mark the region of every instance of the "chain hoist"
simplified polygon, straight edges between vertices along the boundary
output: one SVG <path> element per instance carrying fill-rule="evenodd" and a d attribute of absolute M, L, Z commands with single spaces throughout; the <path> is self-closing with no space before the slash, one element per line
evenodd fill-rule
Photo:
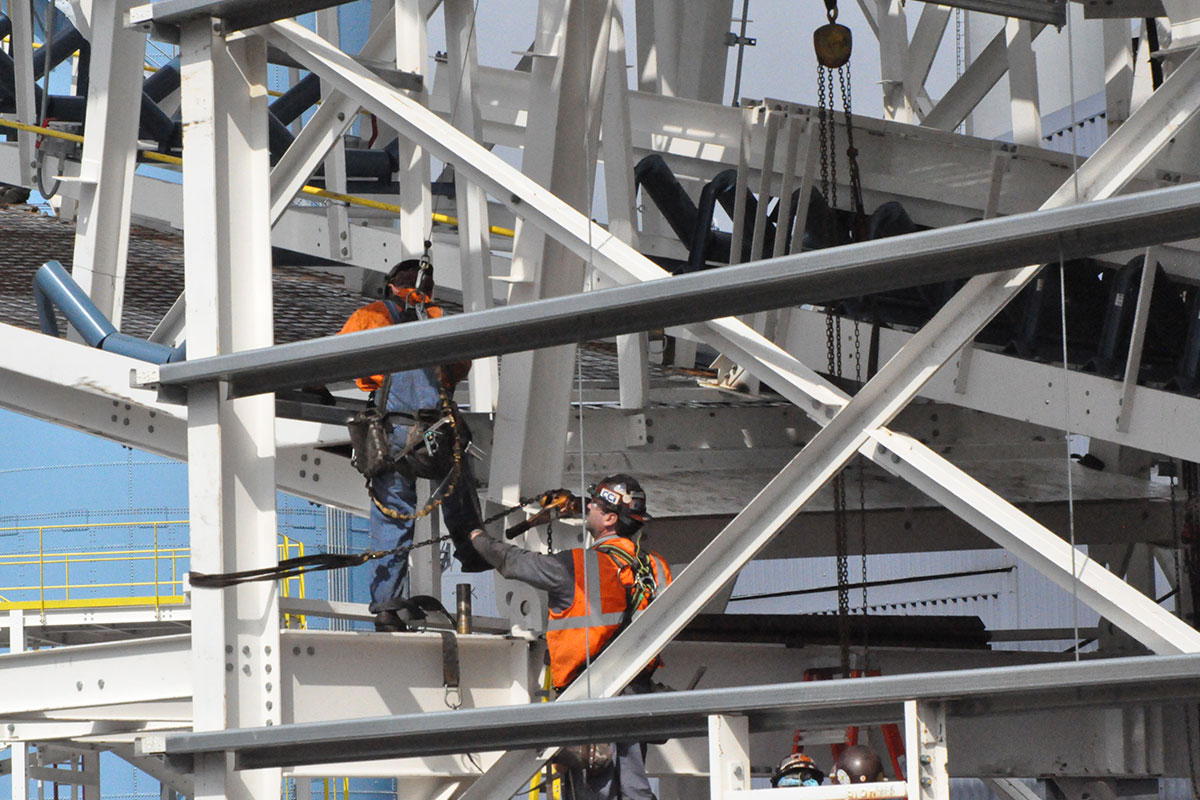
<path fill-rule="evenodd" d="M 820 154 L 820 191 L 829 212 L 826 218 L 825 240 L 836 244 L 843 240 L 838 231 L 837 190 L 837 174 L 834 72 L 838 74 L 847 144 L 846 152 L 854 223 L 851 240 L 862 240 L 864 229 L 861 190 L 851 115 L 850 62 L 853 35 L 848 27 L 837 23 L 838 11 L 836 0 L 825 0 L 828 21 L 814 32 L 813 39 L 818 65 L 818 139 Z M 850 642 L 848 544 L 846 512 L 846 490 L 844 472 L 839 472 L 832 482 L 837 579 L 839 644 L 843 677 L 850 676 Z M 841 319 L 831 305 L 826 310 L 826 342 L 829 374 L 836 379 L 842 376 L 842 342 Z M 861 380 L 861 355 L 857 322 L 855 328 L 856 379 Z M 864 498 L 861 471 L 859 477 L 860 506 Z"/>

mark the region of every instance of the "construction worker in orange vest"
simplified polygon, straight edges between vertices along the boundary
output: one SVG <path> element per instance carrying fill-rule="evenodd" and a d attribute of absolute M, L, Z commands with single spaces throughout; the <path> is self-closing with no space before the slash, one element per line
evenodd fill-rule
<path fill-rule="evenodd" d="M 593 546 L 548 554 L 535 553 L 494 539 L 481 530 L 472 532 L 472 542 L 478 553 L 504 577 L 521 581 L 548 593 L 549 611 L 547 638 L 553 684 L 560 691 L 573 681 L 628 622 L 671 582 L 671 571 L 659 554 L 641 547 L 642 527 L 648 518 L 646 496 L 637 479 L 625 474 L 615 474 L 589 487 L 584 526 L 593 538 Z M 586 770 L 572 770 L 568 776 L 573 797 L 606 800 L 654 800 L 644 769 L 645 745 L 640 743 L 615 743 L 611 763 L 595 765 Z M 626 695 L 650 692 L 652 673 L 661 662 L 656 658 L 625 690 Z"/>

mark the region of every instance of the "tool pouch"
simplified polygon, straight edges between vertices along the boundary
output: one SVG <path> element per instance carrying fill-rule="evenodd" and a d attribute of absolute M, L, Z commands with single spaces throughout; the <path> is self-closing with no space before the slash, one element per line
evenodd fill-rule
<path fill-rule="evenodd" d="M 562 748 L 553 760 L 555 764 L 572 771 L 594 772 L 610 767 L 613 762 L 613 746 L 609 743 L 595 743 L 590 744 L 567 746 Z"/>
<path fill-rule="evenodd" d="M 365 477 L 370 479 L 381 473 L 395 468 L 395 464 L 390 454 L 388 439 L 388 426 L 385 415 L 379 408 L 371 407 L 356 415 L 347 423 L 352 449 L 351 464 Z"/>
<path fill-rule="evenodd" d="M 414 421 L 411 426 L 401 460 L 415 477 L 440 480 L 450 473 L 455 464 L 454 454 L 456 437 L 459 443 L 460 452 L 464 452 L 471 439 L 471 433 L 455 404 L 450 403 L 449 412 L 439 409 L 421 409 L 416 412 Z"/>

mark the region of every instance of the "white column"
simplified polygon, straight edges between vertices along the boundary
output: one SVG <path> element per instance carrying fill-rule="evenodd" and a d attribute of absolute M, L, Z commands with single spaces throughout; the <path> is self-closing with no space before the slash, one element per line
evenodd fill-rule
<path fill-rule="evenodd" d="M 15 106 L 17 120 L 26 124 L 40 124 L 33 73 L 33 32 L 31 0 L 9 0 L 8 7 L 12 25 L 11 39 L 14 64 Z M 34 148 L 36 134 L 26 131 L 18 131 L 18 143 L 20 180 L 23 185 L 32 185 L 35 153 Z"/>
<path fill-rule="evenodd" d="M 459 245 L 464 309 L 469 312 L 487 309 L 493 306 L 493 287 L 491 281 L 490 221 L 486 193 L 464 175 L 455 171 L 455 181 L 459 227 Z M 469 0 L 445 0 L 445 10 L 452 123 L 477 141 L 483 141 L 480 114 L 475 92 L 477 60 L 474 6 Z M 474 360 L 469 381 L 471 411 L 487 413 L 495 410 L 498 391 L 498 357 Z"/>
<path fill-rule="evenodd" d="M 913 111 L 905 91 L 905 57 L 908 47 L 908 35 L 905 11 L 901 0 L 878 0 L 879 40 L 884 113 L 884 118 L 909 123 L 914 121 Z M 920 87 L 912 87 L 915 92 Z"/>
<path fill-rule="evenodd" d="M 352 257 L 348 207 L 345 203 L 331 200 L 327 208 L 328 232 L 328 251 L 331 258 L 346 261 Z M 347 177 L 344 138 L 338 137 L 324 158 L 324 174 L 326 190 L 342 194 L 347 193 Z M 316 26 L 318 35 L 340 47 L 340 31 L 338 21 L 338 7 L 320 9 L 316 13 Z M 321 93 L 322 99 L 328 102 L 336 91 L 326 82 L 322 82 Z"/>
<path fill-rule="evenodd" d="M 185 276 L 190 354 L 199 358 L 273 344 L 267 126 L 266 49 L 262 39 L 247 36 L 226 43 L 215 19 L 184 24 L 181 34 L 184 141 Z M 188 444 L 192 568 L 199 572 L 220 573 L 276 564 L 274 394 L 226 401 L 221 386 L 209 384 L 189 391 Z M 192 589 L 192 661 L 194 729 L 199 731 L 278 724 L 280 720 L 278 590 L 275 581 L 263 581 L 225 589 Z M 274 800 L 279 794 L 280 770 L 230 771 L 223 754 L 196 760 L 195 797 Z"/>
<path fill-rule="evenodd" d="M 430 230 L 431 208 L 430 167 L 428 153 L 402 136 L 398 142 L 398 153 L 401 215 L 400 226 L 402 258 L 419 258 L 423 251 L 423 244 Z M 396 41 L 396 68 L 429 77 L 427 66 L 428 48 L 425 19 L 421 11 L 419 0 L 397 0 L 395 11 Z M 426 88 L 419 92 L 401 92 L 427 106 L 428 93 Z"/>
<path fill-rule="evenodd" d="M 636 189 L 634 184 L 630 118 L 629 111 L 626 43 L 621 5 L 615 0 L 610 4 L 612 17 L 604 92 L 604 113 L 602 117 L 604 170 L 609 227 L 609 232 L 636 249 Z M 642 409 L 648 404 L 648 336 L 644 332 L 617 337 L 619 396 L 621 408 Z"/>
<path fill-rule="evenodd" d="M 726 36 L 730 30 L 734 0 L 689 0 L 680 19 L 686 23 L 680 33 L 678 87 L 678 96 L 685 97 L 716 104 L 723 104 L 728 59 L 733 50 L 726 43 Z"/>
<path fill-rule="evenodd" d="M 72 275 L 74 279 L 119 329 L 121 320 L 138 133 L 146 33 L 125 27 L 124 16 L 137 0 L 96 0 L 92 7 L 91 21 L 93 30 L 90 85 L 87 103 L 87 135 L 83 146 Z"/>
<path fill-rule="evenodd" d="M 750 789 L 750 768 L 748 720 L 745 716 L 713 715 L 708 718 L 709 787 L 711 800 L 721 800 L 730 792 L 744 791 Z"/>
<path fill-rule="evenodd" d="M 596 159 L 599 97 L 608 47 L 607 4 L 551 0 L 541 0 L 535 51 L 544 57 L 534 58 L 523 172 L 586 215 Z M 521 497 L 562 485 L 573 384 L 576 376 L 575 347 L 571 345 L 504 356 L 490 470 L 491 499 L 508 504 Z M 509 304 L 580 292 L 584 285 L 587 262 L 531 225 L 520 225 L 514 245 L 513 273 L 528 280 L 512 285 Z M 523 584 L 511 584 L 496 596 L 513 596 L 509 611 L 511 618 L 531 627 L 540 627 L 545 617 L 541 604 Z"/>
<path fill-rule="evenodd" d="M 28 773 L 28 759 L 31 745 L 24 742 L 14 742 L 10 749 L 11 779 L 11 800 L 27 800 L 29 780 Z M 10 644 L 9 649 L 11 653 L 25 652 L 26 648 L 25 623 L 24 611 L 17 609 L 9 611 L 9 632 Z"/>
<path fill-rule="evenodd" d="M 1041 148 L 1042 133 L 1037 78 L 1036 58 L 1032 48 L 1032 31 L 1030 22 L 1013 18 L 1007 18 L 1005 28 L 1008 58 L 1013 138 L 1014 143 Z"/>
<path fill-rule="evenodd" d="M 1129 117 L 1133 86 L 1133 55 L 1131 47 L 1131 31 L 1129 19 L 1102 19 L 1102 26 L 1104 60 L 1106 107 L 1106 121 L 1109 135 Z"/>
<path fill-rule="evenodd" d="M 915 701 L 905 701 L 905 742 L 908 795 L 909 800 L 949 800 L 950 794 L 947 767 L 946 716 L 945 706 L 937 702 Z"/>

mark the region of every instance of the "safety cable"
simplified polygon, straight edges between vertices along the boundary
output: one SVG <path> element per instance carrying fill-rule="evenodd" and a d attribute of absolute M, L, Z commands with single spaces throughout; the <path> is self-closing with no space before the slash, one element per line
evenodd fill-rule
<path fill-rule="evenodd" d="M 282 560 L 274 566 L 229 573 L 209 573 L 189 572 L 189 585 L 198 588 L 220 588 L 251 582 L 295 577 L 310 572 L 346 568 L 393 555 L 403 555 L 413 550 L 451 540 L 451 536 L 445 535 L 422 542 L 398 546 L 389 550 L 369 550 L 358 554 L 330 553 L 315 554 Z M 498 513 L 480 522 L 485 526 L 524 506 L 539 500 L 542 494 L 534 497 L 522 499 L 519 504 L 504 509 Z"/>
<path fill-rule="evenodd" d="M 352 195 L 334 192 L 306 184 L 299 191 L 305 194 L 337 201 L 360 207 L 385 211 L 399 215 L 405 211 L 401 206 Z M 50 137 L 78 143 L 84 143 L 84 137 L 80 135 L 5 119 L 0 119 L 0 126 L 37 133 Z M 144 159 L 173 165 L 182 165 L 183 161 L 181 157 L 144 149 L 137 154 Z M 432 221 L 457 227 L 460 221 L 455 217 L 434 212 L 431 216 Z M 516 235 L 513 229 L 492 225 L 488 230 L 493 234 L 512 239 Z"/>
<path fill-rule="evenodd" d="M 1068 501 L 1068 524 L 1071 553 L 1072 595 L 1072 624 L 1075 641 L 1079 642 L 1078 599 L 1078 577 L 1076 563 L 1075 510 L 1074 505 L 1072 463 L 1070 448 L 1070 399 L 1068 383 L 1069 370 L 1067 338 L 1065 264 L 1060 240 L 1059 259 L 1060 281 L 1060 313 L 1063 372 L 1064 424 L 1063 423 Z M 1075 648 L 1075 660 L 1079 661 L 1079 648 Z"/>
<path fill-rule="evenodd" d="M 390 550 L 369 550 L 359 554 L 323 553 L 282 560 L 275 566 L 246 570 L 237 572 L 212 574 L 195 572 L 188 572 L 189 585 L 196 588 L 223 588 L 244 583 L 295 577 L 309 572 L 351 567 L 389 556 L 406 554 L 413 550 L 450 540 L 450 536 L 446 535 L 423 542 L 399 546 Z"/>
<path fill-rule="evenodd" d="M 586 489 L 586 465 L 584 443 L 584 396 L 583 389 L 582 348 L 576 344 L 576 360 L 578 408 L 580 495 L 585 549 L 588 545 L 586 523 L 588 511 L 588 495 Z M 595 186 L 594 181 L 596 167 L 591 145 L 591 134 L 593 122 L 591 90 L 580 93 L 583 110 L 583 133 L 585 180 L 587 195 L 587 214 L 589 220 L 593 219 Z M 585 661 L 586 697 L 593 697 L 591 677 L 591 634 L 590 627 L 585 626 Z M 587 269 L 585 281 L 595 281 L 594 256 L 592 233 L 593 225 L 587 225 L 588 248 Z M 588 61 L 588 47 L 577 47 L 583 66 L 581 74 L 587 76 L 589 89 L 594 81 L 592 70 L 595 65 Z M 584 594 L 590 604 L 591 595 L 587 568 L 584 572 Z M 606 11 L 611 25 L 612 7 Z M 603 50 L 607 53 L 609 45 L 607 41 Z M 597 611 L 589 607 L 589 614 Z M 585 37 L 585 41 L 590 41 L 590 37 Z M 601 18 L 601 31 L 604 26 Z M 609 33 L 611 42 L 611 26 Z"/>

